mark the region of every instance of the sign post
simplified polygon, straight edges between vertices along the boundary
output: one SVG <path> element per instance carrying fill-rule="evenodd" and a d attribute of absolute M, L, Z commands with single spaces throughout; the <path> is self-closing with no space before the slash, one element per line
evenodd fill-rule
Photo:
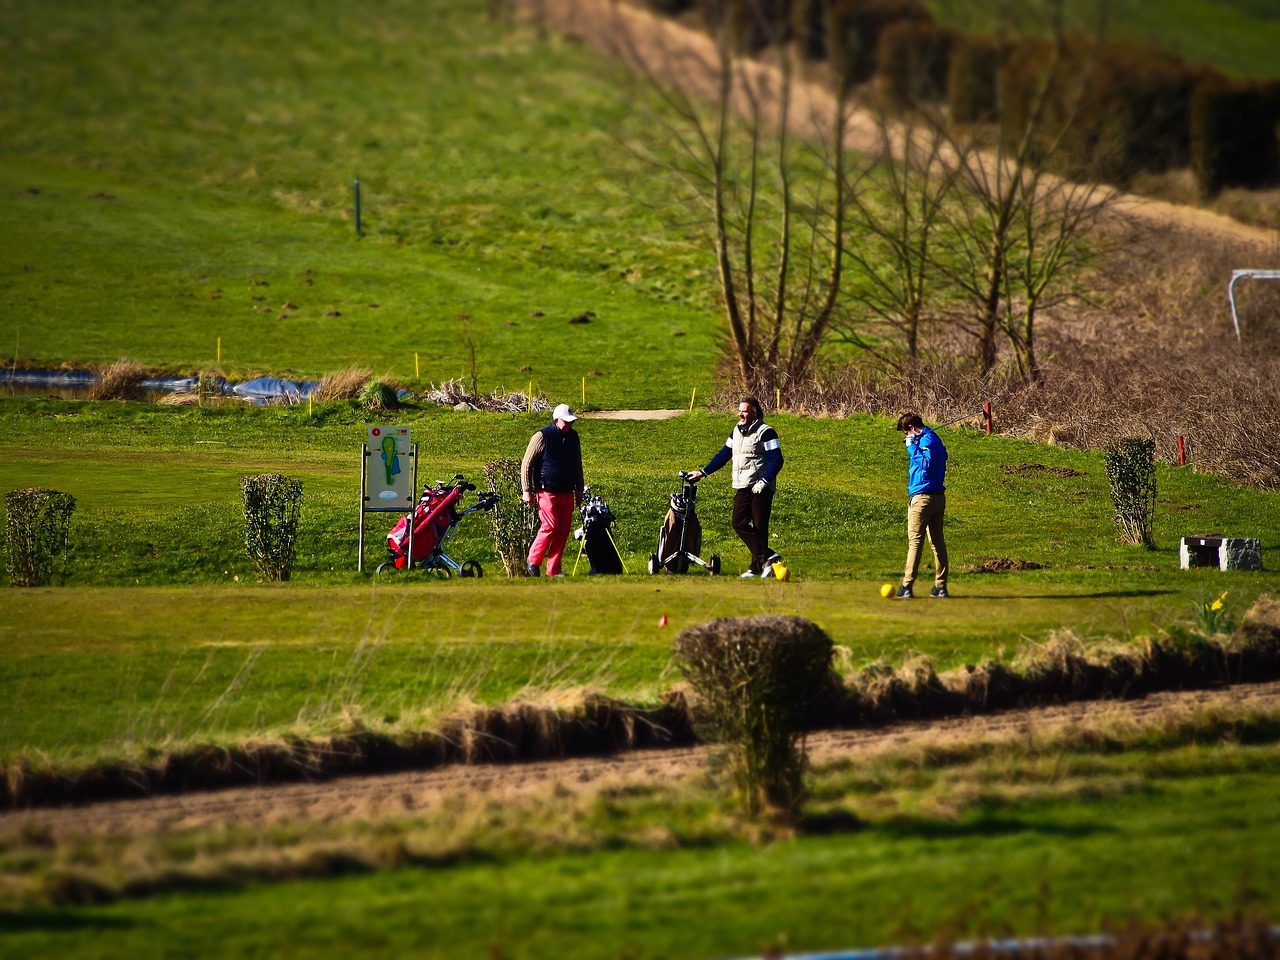
<path fill-rule="evenodd" d="M 369 425 L 366 430 L 366 438 L 361 451 L 361 502 L 357 570 L 362 573 L 366 513 L 399 513 L 409 510 L 410 557 L 412 553 L 414 495 L 418 482 L 418 455 L 417 444 L 412 442 L 410 426 Z"/>

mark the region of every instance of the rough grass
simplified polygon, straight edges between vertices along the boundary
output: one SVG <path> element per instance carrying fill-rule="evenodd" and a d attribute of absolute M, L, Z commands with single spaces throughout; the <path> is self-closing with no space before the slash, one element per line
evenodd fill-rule
<path fill-rule="evenodd" d="M 564 705 L 517 701 L 494 707 L 477 707 L 443 718 L 432 729 L 412 728 L 395 735 L 364 728 L 343 704 L 348 730 L 337 736 L 215 743 L 197 742 L 165 746 L 158 757 L 149 745 L 142 759 L 110 758 L 79 767 L 57 763 L 43 754 L 23 755 L 3 765 L 0 781 L 0 808 L 45 805 L 221 787 L 433 767 L 448 763 L 502 762 L 612 753 L 618 750 L 692 742 L 695 726 L 704 727 L 709 706 L 681 689 L 666 692 L 658 709 L 644 709 L 592 694 Z M 1088 645 L 1071 636 L 1052 636 L 1044 645 L 1029 645 L 1013 661 L 991 660 L 938 674 L 928 658 L 916 657 L 899 667 L 875 663 L 842 680 L 834 676 L 824 693 L 805 702 L 798 727 L 853 726 L 900 720 L 967 715 L 1075 700 L 1138 697 L 1160 690 L 1196 689 L 1235 682 L 1256 682 L 1280 677 L 1280 621 L 1275 600 L 1263 598 L 1245 615 L 1242 635 L 1209 638 L 1185 629 L 1127 644 Z"/>
<path fill-rule="evenodd" d="M 959 938 L 1019 933 L 1093 933 L 1144 917 L 1163 916 L 1193 888 L 1210 896 L 1196 929 L 1241 909 L 1265 915 L 1275 904 L 1267 869 L 1256 872 L 1241 840 L 1260 857 L 1275 847 L 1277 825 L 1265 799 L 1280 726 L 1272 713 L 1226 709 L 1212 712 L 1169 712 L 1138 722 L 1097 721 L 1003 737 L 887 745 L 854 763 L 840 762 L 814 768 L 810 813 L 781 836 L 772 836 L 731 814 L 706 781 L 543 792 L 514 803 L 494 800 L 448 803 L 428 816 L 256 829 L 236 826 L 100 838 L 48 831 L 36 822 L 0 843 L 0 861 L 7 879 L 0 901 L 34 916 L 92 909 L 99 916 L 148 917 L 147 931 L 169 928 L 155 898 L 179 893 L 204 915 L 236 910 L 251 895 L 286 929 L 308 922 L 326 931 L 334 921 L 305 907 L 317 882 L 351 902 L 379 904 L 395 912 L 383 888 L 429 896 L 437 908 L 397 920 L 396 928 L 438 937 L 442 923 L 456 930 L 443 956 L 469 956 L 495 932 L 472 913 L 450 915 L 448 886 L 469 888 L 539 867 L 540 885 L 577 901 L 577 921 L 528 891 L 503 904 L 504 928 L 522 955 L 600 956 L 601 945 L 625 938 L 645 956 L 702 956 L 743 952 L 742 937 L 789 933 L 791 950 L 935 938 L 923 932 L 937 928 Z M 646 886 L 667 876 L 665 904 L 687 904 L 669 915 L 591 909 L 617 869 Z M 184 953 L 213 957 L 264 937 L 252 922 Z M 98 930 L 97 949 L 109 957 L 137 942 L 129 923 Z M 1040 858 L 1040 886 L 1027 897 L 1014 895 L 1015 879 Z M 31 949 L 47 936 L 36 923 L 10 934 L 11 949 Z M 815 923 L 819 903 L 830 910 L 856 896 L 861 909 Z M 741 898 L 743 878 L 752 878 L 749 910 L 719 902 Z M 1145 895 L 1127 899 L 1120 892 L 1140 877 Z M 64 950 L 78 945 L 74 926 L 60 938 Z M 1233 789 L 1223 794 L 1212 785 L 1230 775 Z M 798 881 L 804 922 L 795 926 Z M 696 920 L 697 910 L 711 910 L 716 922 Z M 571 893 L 569 876 L 582 880 L 583 892 Z M 1073 841 L 1050 856 L 1064 833 Z M 678 938 L 662 929 L 678 922 Z"/>

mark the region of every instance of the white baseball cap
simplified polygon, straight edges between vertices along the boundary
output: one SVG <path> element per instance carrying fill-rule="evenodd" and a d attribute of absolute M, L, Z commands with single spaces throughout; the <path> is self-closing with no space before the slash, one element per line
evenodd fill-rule
<path fill-rule="evenodd" d="M 578 419 L 571 407 L 567 404 L 561 403 L 553 410 L 553 420 L 561 420 L 567 422 L 572 422 Z"/>

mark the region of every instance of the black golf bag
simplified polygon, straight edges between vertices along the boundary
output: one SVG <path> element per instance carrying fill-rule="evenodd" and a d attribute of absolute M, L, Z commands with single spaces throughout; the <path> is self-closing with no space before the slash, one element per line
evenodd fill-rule
<path fill-rule="evenodd" d="M 582 524 L 575 533 L 575 538 L 580 540 L 590 563 L 589 575 L 604 574 L 620 574 L 624 572 L 622 561 L 611 536 L 610 529 L 616 518 L 603 498 L 591 495 L 587 486 L 580 510 Z"/>
<path fill-rule="evenodd" d="M 664 570 L 671 573 L 682 574 L 687 573 L 691 562 L 701 566 L 713 574 L 720 573 L 720 558 L 718 554 L 712 556 L 708 562 L 699 556 L 702 545 L 702 528 L 696 512 L 696 480 L 690 479 L 688 472 L 680 471 L 679 476 L 684 482 L 682 490 L 671 495 L 669 509 L 659 532 L 657 552 L 650 555 L 648 570 L 651 575 Z"/>

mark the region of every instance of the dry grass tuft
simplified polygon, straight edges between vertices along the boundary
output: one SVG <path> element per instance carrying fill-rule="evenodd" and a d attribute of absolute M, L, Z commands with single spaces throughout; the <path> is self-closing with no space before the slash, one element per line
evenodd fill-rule
<path fill-rule="evenodd" d="M 339 400 L 350 400 L 358 398 L 362 389 L 372 376 L 369 370 L 358 367 L 350 367 L 340 371 L 325 374 L 313 389 L 312 398 L 317 402 L 323 402 Z"/>
<path fill-rule="evenodd" d="M 132 361 L 122 359 L 110 365 L 99 369 L 100 380 L 90 389 L 89 400 L 139 400 L 143 398 L 142 382 L 149 375 L 149 371 L 142 365 Z"/>
<path fill-rule="evenodd" d="M 190 393 L 168 393 L 160 396 L 155 401 L 157 405 L 170 406 L 182 406 L 199 405 L 201 402 L 201 398 L 198 394 Z"/>

